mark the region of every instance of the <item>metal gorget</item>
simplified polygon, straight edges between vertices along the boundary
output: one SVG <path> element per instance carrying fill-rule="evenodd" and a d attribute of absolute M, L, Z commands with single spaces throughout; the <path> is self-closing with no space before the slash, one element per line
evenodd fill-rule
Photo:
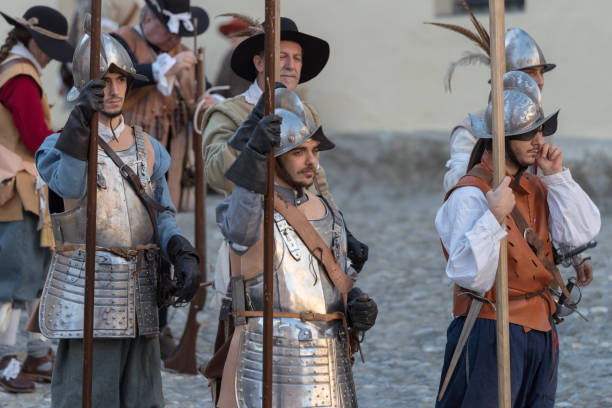
<path fill-rule="evenodd" d="M 118 168 L 102 150 L 98 150 L 97 229 L 96 243 L 98 248 L 109 248 L 96 251 L 94 317 L 94 338 L 119 338 L 158 334 L 157 293 L 157 276 L 158 250 L 154 242 L 154 229 L 146 209 L 134 191 L 121 175 Z M 82 338 L 85 264 L 85 249 L 86 197 L 74 209 L 51 215 L 52 223 L 57 250 L 53 257 L 41 300 L 39 322 L 42 334 L 50 338 Z M 135 171 L 150 194 L 151 188 L 147 166 L 143 132 L 137 128 L 134 133 L 136 143 L 126 150 L 116 152 L 121 159 Z"/>

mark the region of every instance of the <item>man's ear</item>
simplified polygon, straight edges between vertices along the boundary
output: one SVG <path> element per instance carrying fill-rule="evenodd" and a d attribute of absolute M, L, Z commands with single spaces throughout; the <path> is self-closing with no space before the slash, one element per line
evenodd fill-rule
<path fill-rule="evenodd" d="M 259 55 L 254 55 L 253 58 L 253 63 L 258 73 L 263 73 L 265 68 L 264 59 Z"/>

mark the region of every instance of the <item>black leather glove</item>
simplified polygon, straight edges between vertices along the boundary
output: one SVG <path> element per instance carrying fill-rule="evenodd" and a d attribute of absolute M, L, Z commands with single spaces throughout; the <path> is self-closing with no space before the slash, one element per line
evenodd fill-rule
<path fill-rule="evenodd" d="M 262 94 L 258 101 L 246 119 L 228 141 L 228 144 L 240 151 L 243 151 L 251 137 L 253 132 L 260 120 L 264 117 L 265 105 L 265 101 L 264 94 Z M 275 82 L 275 89 L 286 88 L 286 86 L 279 82 Z"/>
<path fill-rule="evenodd" d="M 275 147 L 280 145 L 280 130 L 282 118 L 276 115 L 269 115 L 262 118 L 257 124 L 247 145 L 225 174 L 226 178 L 235 184 L 251 191 L 262 194 L 266 194 L 267 182 L 267 171 L 268 153 L 272 151 Z"/>
<path fill-rule="evenodd" d="M 369 249 L 367 245 L 363 243 L 356 239 L 348 229 L 346 229 L 347 237 L 347 255 L 351 262 L 352 266 L 355 271 L 359 273 L 362 269 L 365 263 L 368 259 Z"/>
<path fill-rule="evenodd" d="M 177 290 L 175 294 L 177 303 L 189 302 L 196 293 L 200 286 L 201 277 L 198 265 L 200 261 L 195 249 L 182 235 L 173 235 L 168 242 L 166 250 L 169 257 L 174 267 L 174 272 L 177 282 Z"/>
<path fill-rule="evenodd" d="M 378 312 L 377 305 L 373 299 L 372 299 L 365 293 L 355 286 L 348 294 L 347 298 L 348 314 L 351 327 L 360 331 L 366 331 L 374 326 Z"/>
<path fill-rule="evenodd" d="M 55 148 L 71 156 L 83 161 L 87 161 L 90 135 L 90 124 L 91 118 L 94 112 L 103 110 L 104 106 L 104 94 L 105 82 L 100 79 L 95 79 L 90 81 L 81 89 L 75 105 L 56 143 Z"/>

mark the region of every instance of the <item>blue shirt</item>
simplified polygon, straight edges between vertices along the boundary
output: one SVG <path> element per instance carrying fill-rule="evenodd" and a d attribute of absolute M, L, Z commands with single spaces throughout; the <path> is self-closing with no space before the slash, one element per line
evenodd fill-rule
<path fill-rule="evenodd" d="M 36 164 L 39 174 L 52 190 L 62 198 L 71 199 L 77 199 L 83 197 L 86 191 L 87 169 L 87 162 L 79 160 L 56 149 L 55 145 L 59 135 L 53 134 L 47 137 L 35 154 Z M 155 198 L 158 203 L 168 209 L 157 214 L 157 224 L 162 251 L 166 254 L 167 243 L 173 235 L 182 235 L 175 221 L 176 210 L 172 202 L 165 177 L 170 164 L 170 156 L 163 146 L 151 136 L 147 135 L 152 144 L 155 155 L 155 159 L 153 171 L 151 178 Z"/>

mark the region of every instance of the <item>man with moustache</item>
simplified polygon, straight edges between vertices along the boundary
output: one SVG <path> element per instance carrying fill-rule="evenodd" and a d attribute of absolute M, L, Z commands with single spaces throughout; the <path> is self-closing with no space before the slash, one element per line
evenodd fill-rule
<path fill-rule="evenodd" d="M 447 193 L 445 202 L 436 215 L 435 224 L 447 256 L 446 274 L 455 283 L 453 319 L 449 327 L 441 383 L 445 380 L 451 357 L 456 354 L 459 358 L 444 394 L 440 394 L 436 407 L 497 407 L 497 354 L 495 338 L 495 282 L 501 239 L 506 237 L 508 244 L 508 293 L 509 297 L 511 398 L 513 407 L 553 407 L 556 393 L 559 346 L 554 318 L 557 307 L 548 289 L 552 282 L 564 287 L 564 283 L 553 263 L 553 243 L 579 246 L 593 239 L 601 229 L 600 213 L 588 196 L 572 178 L 569 170 L 563 166 L 561 149 L 545 143 L 543 138 L 556 132 L 558 111 L 548 116 L 544 116 L 538 84 L 528 75 L 519 71 L 509 71 L 504 76 L 504 116 L 506 177 L 497 188 L 492 189 L 493 168 L 491 118 L 492 106 L 490 102 L 483 118 L 470 114 L 472 131 L 479 139 L 472 153 L 467 174 Z M 463 348 L 456 348 L 469 312 L 476 302 L 483 304 Z M 536 163 L 543 175 L 534 175 L 524 170 Z M 588 285 L 593 276 L 579 274 L 581 285 Z M 508 226 L 503 230 L 499 224 L 505 221 Z"/>
<path fill-rule="evenodd" d="M 262 25 L 249 28 L 258 33 L 241 42 L 232 53 L 231 68 L 237 75 L 252 83 L 250 87 L 240 95 L 226 100 L 208 109 L 203 119 L 202 127 L 203 131 L 205 167 L 207 182 L 210 186 L 228 195 L 232 191 L 233 183 L 224 176 L 227 171 L 245 145 L 253 128 L 263 116 L 264 60 L 264 36 Z M 295 90 L 298 84 L 307 82 L 318 75 L 327 63 L 330 51 L 329 45 L 325 40 L 300 32 L 296 24 L 289 18 L 281 17 L 280 26 L 280 82 L 290 90 Z M 324 171 L 321 167 L 317 172 L 317 183 L 321 192 L 327 193 L 327 183 Z M 303 102 L 306 115 L 312 119 L 316 125 L 320 124 L 318 113 L 310 104 Z"/>
<path fill-rule="evenodd" d="M 520 28 L 511 28 L 506 31 L 505 37 L 506 71 L 523 71 L 533 78 L 542 92 L 544 84 L 544 73 L 548 72 L 555 68 L 556 64 L 547 62 L 539 46 L 529 34 Z M 449 191 L 465 173 L 471 152 L 478 139 L 472 132 L 469 116 L 452 129 L 450 139 L 450 151 L 451 155 L 445 166 L 449 169 L 445 174 L 443 183 L 445 191 Z M 485 111 L 480 111 L 475 115 L 483 117 Z M 449 83 L 452 78 L 448 78 Z"/>
<path fill-rule="evenodd" d="M 351 364 L 350 331 L 366 331 L 374 325 L 377 314 L 377 304 L 353 284 L 357 275 L 347 258 L 346 231 L 341 213 L 322 196 L 316 195 L 309 190 L 315 180 L 320 151 L 330 150 L 335 146 L 306 114 L 298 96 L 287 88 L 276 89 L 276 114 L 265 116 L 259 120 L 246 145 L 226 173 L 227 178 L 235 184 L 231 194 L 217 208 L 217 223 L 231 248 L 232 306 L 235 327 L 224 367 L 217 406 L 223 408 L 242 406 L 261 406 L 261 394 L 263 307 L 263 272 L 262 245 L 263 195 L 266 191 L 268 152 L 274 152 L 276 171 L 275 179 L 274 252 L 275 276 L 274 335 L 273 400 L 282 405 L 282 401 L 291 401 L 292 406 L 316 406 L 357 407 Z M 330 256 L 327 260 L 319 252 L 329 251 Z M 309 235 L 315 243 L 306 243 Z M 311 359 L 314 347 L 317 358 Z"/>
<path fill-rule="evenodd" d="M 75 86 L 68 94 L 77 101 L 61 133 L 49 136 L 36 153 L 36 164 L 42 177 L 49 186 L 51 216 L 56 246 L 41 299 L 39 321 L 42 334 L 50 338 L 60 339 L 51 387 L 52 407 L 70 407 L 81 406 L 83 343 L 83 311 L 85 259 L 86 188 L 90 123 L 93 112 L 100 111 L 98 129 L 97 212 L 94 314 L 93 387 L 92 405 L 96 407 L 121 406 L 151 407 L 164 405 L 159 354 L 158 299 L 158 292 L 168 292 L 179 302 L 188 302 L 199 288 L 200 276 L 195 248 L 181 235 L 175 220 L 175 211 L 165 178 L 170 162 L 169 155 L 160 143 L 137 126 L 126 125 L 122 113 L 123 104 L 132 81 L 145 79 L 138 75 L 126 50 L 112 37 L 102 33 L 101 49 L 102 79 L 89 80 L 90 37 L 86 35 L 77 48 L 73 60 Z M 160 255 L 173 264 L 176 284 L 157 278 Z"/>

